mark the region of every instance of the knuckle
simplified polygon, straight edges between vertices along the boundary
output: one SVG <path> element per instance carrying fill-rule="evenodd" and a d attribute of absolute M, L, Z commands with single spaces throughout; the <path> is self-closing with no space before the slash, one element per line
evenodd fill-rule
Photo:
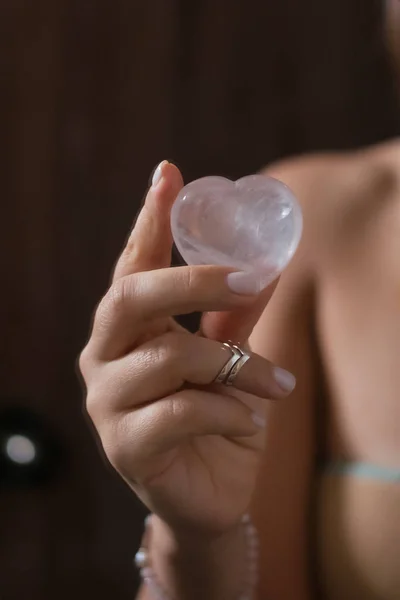
<path fill-rule="evenodd" d="M 98 330 L 102 331 L 107 327 L 111 319 L 110 302 L 110 290 L 100 302 L 95 314 L 94 321 L 94 330 Z"/>
<path fill-rule="evenodd" d="M 85 380 L 86 380 L 89 370 L 92 359 L 91 358 L 91 351 L 89 345 L 86 345 L 83 349 L 78 357 L 78 367 L 80 372 Z"/>
<path fill-rule="evenodd" d="M 95 327 L 102 330 L 107 328 L 116 316 L 126 312 L 127 308 L 137 292 L 137 277 L 134 275 L 130 275 L 121 278 L 115 281 L 101 301 L 96 312 L 95 319 Z"/>
<path fill-rule="evenodd" d="M 104 376 L 97 370 L 87 386 L 86 396 L 84 402 L 85 409 L 99 433 L 103 425 L 108 423 L 113 416 L 112 406 L 110 403 L 110 389 Z"/>
<path fill-rule="evenodd" d="M 169 414 L 169 420 L 173 426 L 179 429 L 187 420 L 190 416 L 190 408 L 191 404 L 185 401 L 184 395 L 178 394 L 173 396 L 168 404 Z"/>
<path fill-rule="evenodd" d="M 135 278 L 132 276 L 127 276 L 119 279 L 112 285 L 108 293 L 109 303 L 111 307 L 114 312 L 118 313 L 125 310 L 127 303 L 131 300 L 134 295 L 135 289 L 135 284 L 134 286 Z"/>
<path fill-rule="evenodd" d="M 154 348 L 154 360 L 165 369 L 171 370 L 175 371 L 180 364 L 184 353 L 185 353 L 185 339 L 183 334 L 180 335 L 173 332 L 169 332 L 161 336 Z"/>
<path fill-rule="evenodd" d="M 89 388 L 86 395 L 85 402 L 85 407 L 87 412 L 93 423 L 96 427 L 98 429 L 97 425 L 99 412 L 99 407 L 100 403 L 98 399 L 98 395 L 90 388 Z"/>
<path fill-rule="evenodd" d="M 157 341 L 154 345 L 149 354 L 149 358 L 153 364 L 157 365 L 161 365 L 163 367 L 170 362 L 171 358 L 171 349 L 165 335 Z"/>
<path fill-rule="evenodd" d="M 197 289 L 198 286 L 200 282 L 200 274 L 199 269 L 196 269 L 195 266 L 189 266 L 187 267 L 185 283 L 188 292 Z"/>

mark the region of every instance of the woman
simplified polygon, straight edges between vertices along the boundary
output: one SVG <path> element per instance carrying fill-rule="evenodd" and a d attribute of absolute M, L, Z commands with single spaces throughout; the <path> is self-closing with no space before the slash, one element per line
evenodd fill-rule
<path fill-rule="evenodd" d="M 258 280 L 219 266 L 169 268 L 172 242 L 169 226 L 169 210 L 183 182 L 176 167 L 164 161 L 157 169 L 143 209 L 115 269 L 112 286 L 98 308 L 90 341 L 82 353 L 80 364 L 88 388 L 87 406 L 111 463 L 153 514 L 146 538 L 149 584 L 142 587 L 138 598 L 209 599 L 311 600 L 320 594 L 328 600 L 392 600 L 400 598 L 400 402 L 400 149 L 397 141 L 349 155 L 319 155 L 286 162 L 266 170 L 292 187 L 302 205 L 305 225 L 300 249 L 275 288 L 262 290 Z M 238 371 L 231 387 L 215 381 L 235 350 L 221 341 L 239 341 L 245 353 L 249 340 L 250 358 Z M 174 315 L 203 310 L 200 335 L 191 335 L 174 321 Z M 249 509 L 260 539 L 260 555 L 256 557 L 254 535 L 241 518 Z M 260 579 L 252 597 L 246 584 L 257 560 Z M 395 32 L 398 3 L 394 0 L 387 6 Z M 155 578 L 168 596 L 154 588 Z"/>

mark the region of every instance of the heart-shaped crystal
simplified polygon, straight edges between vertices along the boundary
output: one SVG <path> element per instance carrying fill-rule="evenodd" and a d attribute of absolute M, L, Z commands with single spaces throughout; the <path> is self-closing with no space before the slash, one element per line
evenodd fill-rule
<path fill-rule="evenodd" d="M 211 264 L 229 266 L 239 270 L 258 272 L 265 285 L 274 280 L 286 266 L 294 254 L 300 240 L 302 231 L 302 213 L 299 205 L 290 189 L 283 183 L 273 178 L 260 175 L 251 175 L 234 182 L 222 177 L 205 177 L 192 182 L 184 187 L 175 200 L 171 213 L 171 224 L 174 241 L 182 257 L 188 264 L 197 265 Z"/>

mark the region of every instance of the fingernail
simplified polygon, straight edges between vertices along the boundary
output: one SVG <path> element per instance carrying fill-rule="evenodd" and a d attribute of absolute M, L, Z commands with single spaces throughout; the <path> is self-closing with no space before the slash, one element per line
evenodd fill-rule
<path fill-rule="evenodd" d="M 160 181 L 162 177 L 163 166 L 169 162 L 165 160 L 164 159 L 157 167 L 154 172 L 152 180 L 152 186 L 155 187 Z"/>
<path fill-rule="evenodd" d="M 250 272 L 240 271 L 242 272 L 233 272 L 227 275 L 226 281 L 228 286 L 234 293 L 246 295 L 256 295 L 260 293 L 265 286 L 260 277 L 260 276 L 254 273 Z"/>
<path fill-rule="evenodd" d="M 265 428 L 266 424 L 266 420 L 258 414 L 254 412 L 253 414 L 252 412 L 252 419 L 256 426 L 260 427 L 261 428 Z"/>
<path fill-rule="evenodd" d="M 274 367 L 273 371 L 273 375 L 276 381 L 283 391 L 288 393 L 292 392 L 295 387 L 296 383 L 296 379 L 294 375 L 288 371 L 279 367 Z"/>

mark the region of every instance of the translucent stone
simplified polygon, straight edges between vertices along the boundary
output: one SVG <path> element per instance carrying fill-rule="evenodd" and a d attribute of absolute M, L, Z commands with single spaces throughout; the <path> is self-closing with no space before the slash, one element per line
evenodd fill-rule
<path fill-rule="evenodd" d="M 290 189 L 283 183 L 273 178 L 260 175 L 251 175 L 234 182 L 222 177 L 207 177 L 191 182 L 182 189 L 173 205 L 171 213 L 171 224 L 173 236 L 176 246 L 186 263 L 193 265 L 210 264 L 228 266 L 240 270 L 257 272 L 265 284 L 274 280 L 288 264 L 296 250 L 302 234 L 302 213 L 299 205 Z"/>

